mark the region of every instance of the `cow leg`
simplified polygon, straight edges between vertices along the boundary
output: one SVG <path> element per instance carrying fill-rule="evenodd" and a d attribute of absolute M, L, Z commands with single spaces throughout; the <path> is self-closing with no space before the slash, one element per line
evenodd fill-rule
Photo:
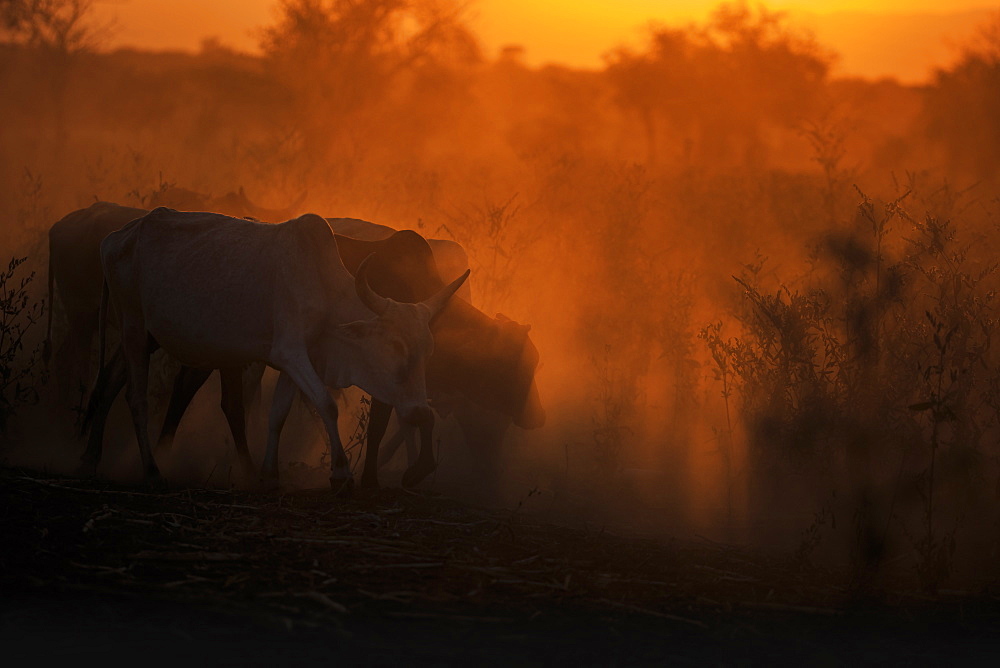
<path fill-rule="evenodd" d="M 59 400 L 63 406 L 76 406 L 79 388 L 86 385 L 92 377 L 89 370 L 91 347 L 94 336 L 94 328 L 90 318 L 77 316 L 73 317 L 68 316 L 68 330 L 65 338 L 57 351 L 55 360 L 58 379 L 58 388 Z"/>
<path fill-rule="evenodd" d="M 241 377 L 244 407 L 245 412 L 250 412 L 260 400 L 262 379 L 266 368 L 265 364 L 258 362 L 254 362 L 247 365 L 241 369 Z"/>
<path fill-rule="evenodd" d="M 91 367 L 92 348 L 97 334 L 97 325 L 96 318 L 89 318 L 78 332 L 77 340 L 79 347 L 77 360 L 78 366 L 76 378 L 77 387 L 72 390 L 84 395 L 89 378 L 93 378 Z M 82 404 L 82 395 L 79 400 Z"/>
<path fill-rule="evenodd" d="M 467 447 L 475 453 L 473 459 L 477 468 L 473 473 L 480 482 L 479 492 L 485 498 L 495 498 L 500 491 L 503 457 L 503 442 L 512 422 L 510 417 L 503 414 L 485 409 L 467 400 L 460 403 L 455 410 L 455 415 Z"/>
<path fill-rule="evenodd" d="M 177 429 L 182 418 L 194 396 L 207 380 L 211 374 L 211 369 L 204 369 L 182 366 L 175 379 L 168 408 L 156 447 L 156 452 L 168 452 L 172 447 Z"/>
<path fill-rule="evenodd" d="M 89 401 L 81 432 L 85 435 L 89 428 L 88 446 L 81 460 L 80 474 L 90 476 L 96 474 L 96 468 L 102 458 L 103 440 L 107 418 L 115 400 L 126 384 L 126 369 L 124 355 L 120 346 L 115 349 L 109 361 L 100 371 Z"/>
<path fill-rule="evenodd" d="M 261 478 L 266 486 L 276 486 L 278 478 L 277 455 L 280 433 L 287 418 L 293 402 L 297 388 L 289 375 L 283 372 L 279 376 L 273 393 L 272 404 L 269 414 L 268 437 L 265 455 L 261 469 Z"/>
<path fill-rule="evenodd" d="M 432 441 L 435 418 L 432 410 L 428 409 L 422 412 L 417 424 L 419 430 L 421 442 L 421 449 L 416 463 L 410 466 L 404 473 L 401 484 L 404 488 L 416 486 L 436 469 L 436 464 L 433 453 L 433 445 Z"/>
<path fill-rule="evenodd" d="M 410 447 L 413 440 L 413 430 L 408 428 L 400 428 L 380 447 L 378 461 L 379 469 L 384 468 L 391 460 L 400 447 L 404 442 L 407 444 L 408 464 L 413 464 L 416 460 L 415 442 L 413 453 L 410 452 Z"/>
<path fill-rule="evenodd" d="M 393 407 L 372 397 L 367 432 L 365 463 L 360 484 L 363 488 L 378 489 L 378 472 L 379 448 L 392 413 Z"/>
<path fill-rule="evenodd" d="M 247 445 L 245 416 L 243 400 L 242 367 L 220 369 L 221 381 L 221 405 L 230 427 L 239 461 L 244 474 L 251 477 L 254 472 L 254 466 Z"/>
<path fill-rule="evenodd" d="M 417 431 L 414 427 L 408 425 L 400 430 L 399 435 L 406 445 L 407 465 L 410 466 L 414 465 L 418 460 Z"/>
<path fill-rule="evenodd" d="M 123 318 L 122 335 L 122 343 L 127 371 L 126 397 L 131 411 L 140 453 L 145 478 L 148 482 L 156 484 L 162 483 L 162 479 L 151 450 L 148 432 L 148 402 L 147 398 L 148 382 L 149 358 L 155 346 L 141 321 L 131 322 Z"/>
<path fill-rule="evenodd" d="M 353 487 L 353 481 L 347 457 L 342 445 L 337 424 L 338 408 L 308 358 L 283 368 L 283 373 L 287 372 L 305 397 L 313 404 L 323 421 L 330 441 L 331 457 L 331 485 L 338 494 L 349 494 Z"/>

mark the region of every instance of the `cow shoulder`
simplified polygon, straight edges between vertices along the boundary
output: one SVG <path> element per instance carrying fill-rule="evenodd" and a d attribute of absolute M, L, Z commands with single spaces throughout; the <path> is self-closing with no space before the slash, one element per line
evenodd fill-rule
<path fill-rule="evenodd" d="M 161 209 L 157 209 L 152 212 L 131 220 L 124 225 L 104 236 L 100 243 L 101 257 L 106 264 L 119 258 L 135 245 L 143 225 L 148 218 Z"/>
<path fill-rule="evenodd" d="M 294 239 L 299 251 L 305 253 L 307 257 L 315 256 L 317 260 L 323 259 L 331 250 L 336 254 L 337 248 L 332 229 L 325 219 L 315 214 L 305 214 L 296 218 L 291 219 L 278 226 Z"/>

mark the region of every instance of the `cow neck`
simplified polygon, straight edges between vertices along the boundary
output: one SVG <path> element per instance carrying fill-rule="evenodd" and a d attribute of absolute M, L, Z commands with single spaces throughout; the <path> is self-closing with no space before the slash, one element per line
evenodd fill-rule
<path fill-rule="evenodd" d="M 479 328 L 488 327 L 492 319 L 480 310 L 456 294 L 449 301 L 442 311 L 431 321 L 430 327 L 432 332 L 463 328 L 471 326 Z"/>
<path fill-rule="evenodd" d="M 365 358 L 365 335 L 375 327 L 376 318 L 335 325 L 327 336 L 335 341 L 330 359 L 317 360 L 323 368 L 324 382 L 329 387 L 344 388 L 354 385 L 361 387 L 365 385 L 363 377 L 363 362 Z"/>

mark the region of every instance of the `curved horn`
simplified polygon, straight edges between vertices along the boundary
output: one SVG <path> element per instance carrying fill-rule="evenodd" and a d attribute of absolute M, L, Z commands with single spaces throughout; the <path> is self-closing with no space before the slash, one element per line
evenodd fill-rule
<path fill-rule="evenodd" d="M 361 263 L 358 268 L 355 277 L 355 288 L 358 296 L 364 305 L 377 315 L 384 313 L 389 304 L 390 300 L 377 294 L 371 289 L 367 279 L 367 274 L 369 262 L 375 253 L 371 253 Z"/>
<path fill-rule="evenodd" d="M 447 304 L 449 300 L 462 285 L 471 273 L 468 268 L 462 275 L 437 293 L 422 302 L 425 305 L 430 309 L 431 317 L 436 316 Z"/>

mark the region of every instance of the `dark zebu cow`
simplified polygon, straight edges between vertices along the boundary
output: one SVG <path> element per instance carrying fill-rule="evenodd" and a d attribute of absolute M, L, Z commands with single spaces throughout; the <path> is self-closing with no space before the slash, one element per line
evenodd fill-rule
<path fill-rule="evenodd" d="M 434 346 L 428 323 L 439 314 L 469 273 L 417 303 L 402 303 L 374 294 L 366 281 L 367 259 L 352 277 L 340 259 L 337 242 L 326 220 L 310 214 L 276 225 L 261 224 L 210 213 L 188 213 L 159 208 L 106 237 L 101 244 L 101 261 L 105 279 L 101 313 L 106 313 L 109 294 L 119 320 L 127 375 L 127 393 L 147 479 L 160 477 L 148 443 L 146 385 L 150 352 L 161 346 L 186 366 L 222 369 L 224 394 L 240 386 L 228 381 L 243 364 L 262 361 L 280 371 L 271 412 L 264 472 L 276 474 L 278 438 L 297 388 L 314 405 L 325 425 L 331 448 L 331 485 L 341 490 L 353 481 L 337 428 L 337 408 L 325 388 L 357 386 L 398 410 L 406 422 L 424 424 L 432 419 L 425 388 L 426 360 Z M 229 422 L 240 421 L 233 438 L 238 438 L 244 415 L 226 411 Z M 102 355 L 106 324 L 101 320 Z M 237 444 L 248 458 L 245 440 Z"/>
<path fill-rule="evenodd" d="M 90 382 L 93 377 L 90 373 L 91 348 L 98 329 L 98 319 L 103 281 L 99 250 L 100 243 L 108 234 L 120 228 L 132 220 L 147 214 L 146 210 L 104 202 L 98 202 L 86 208 L 71 212 L 55 223 L 49 230 L 49 259 L 48 282 L 49 300 L 47 332 L 44 351 L 46 361 L 50 358 L 52 349 L 52 326 L 54 307 L 54 287 L 58 286 L 58 294 L 68 325 L 68 331 L 56 354 L 56 366 L 60 392 L 64 401 L 76 387 Z"/>

